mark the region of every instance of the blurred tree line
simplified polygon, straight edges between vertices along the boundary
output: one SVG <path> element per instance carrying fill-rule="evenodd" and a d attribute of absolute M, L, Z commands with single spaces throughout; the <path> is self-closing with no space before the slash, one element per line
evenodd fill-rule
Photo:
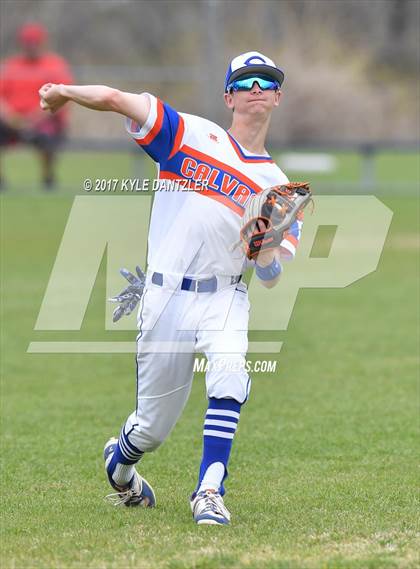
<path fill-rule="evenodd" d="M 278 141 L 411 140 L 419 138 L 419 65 L 420 53 L 419 32 L 420 0 L 118 0 L 1 0 L 1 52 L 3 57 L 15 51 L 15 28 L 29 20 L 40 20 L 50 30 L 51 46 L 71 62 L 79 83 L 102 83 L 137 92 L 148 91 L 155 93 L 181 111 L 203 115 L 224 125 L 229 124 L 229 114 L 224 108 L 222 97 L 224 75 L 230 59 L 241 52 L 258 50 L 273 58 L 286 74 L 281 107 L 274 117 L 271 138 Z M 74 109 L 73 132 L 78 135 L 123 137 L 123 128 L 117 118 Z"/>

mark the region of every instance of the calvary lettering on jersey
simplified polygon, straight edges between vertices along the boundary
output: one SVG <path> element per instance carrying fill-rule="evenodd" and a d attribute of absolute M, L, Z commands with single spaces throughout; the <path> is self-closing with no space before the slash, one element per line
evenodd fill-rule
<path fill-rule="evenodd" d="M 226 172 L 226 168 L 216 167 L 187 155 L 182 151 L 165 165 L 165 171 L 161 171 L 160 178 L 164 178 L 169 177 L 173 179 L 174 173 L 180 181 L 185 180 L 190 180 L 196 183 L 194 187 L 198 192 L 201 189 L 226 196 L 233 202 L 241 208 L 245 208 L 246 205 L 251 196 L 259 192 L 261 189 L 253 183 L 249 186 L 244 179 L 244 176 L 232 169 L 233 173 Z M 181 154 L 182 162 L 180 159 Z"/>

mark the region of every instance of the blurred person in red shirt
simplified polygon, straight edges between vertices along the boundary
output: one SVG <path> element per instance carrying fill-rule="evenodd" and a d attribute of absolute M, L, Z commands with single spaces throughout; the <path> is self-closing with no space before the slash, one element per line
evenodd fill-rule
<path fill-rule="evenodd" d="M 47 32 L 43 26 L 37 23 L 29 23 L 24 25 L 18 30 L 17 37 L 21 52 L 6 59 L 2 63 L 0 74 L 0 147 L 20 143 L 33 145 L 39 152 L 41 160 L 43 182 L 45 189 L 53 189 L 55 185 L 54 169 L 56 152 L 59 144 L 64 137 L 68 122 L 68 114 L 66 108 L 54 115 L 47 116 L 40 108 L 38 91 L 41 86 L 47 82 L 66 84 L 73 83 L 73 78 L 68 64 L 61 56 L 46 50 Z M 0 187 L 4 187 L 2 178 L 0 172 Z"/>

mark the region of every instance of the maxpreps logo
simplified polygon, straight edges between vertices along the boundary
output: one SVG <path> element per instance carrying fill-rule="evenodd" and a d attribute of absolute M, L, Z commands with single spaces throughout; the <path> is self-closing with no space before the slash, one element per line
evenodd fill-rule
<path fill-rule="evenodd" d="M 104 330 L 136 330 L 136 318 L 134 312 L 131 317 L 112 323 L 113 306 L 106 300 L 122 287 L 119 269 L 122 263 L 121 252 L 125 252 L 123 263 L 128 267 L 145 266 L 147 236 L 153 196 L 148 194 L 127 199 L 126 195 L 76 196 L 69 214 L 34 329 L 34 335 L 27 351 L 33 353 L 122 353 L 135 351 L 136 343 L 115 339 L 102 341 L 102 325 L 98 329 L 98 337 L 90 341 L 83 332 L 84 321 L 102 262 L 106 271 L 106 290 L 100 289 L 105 317 L 103 322 Z M 314 214 L 306 218 L 297 256 L 287 269 L 287 278 L 283 279 L 270 291 L 271 301 L 267 302 L 266 290 L 255 277 L 250 281 L 249 294 L 251 305 L 258 306 L 258 310 L 251 310 L 249 329 L 253 331 L 286 330 L 299 292 L 303 288 L 347 287 L 377 269 L 393 213 L 374 196 L 347 196 L 317 195 Z M 166 172 L 169 180 L 180 176 L 181 162 L 186 175 L 200 179 L 207 173 L 210 181 L 218 189 L 223 182 L 225 191 L 231 186 L 234 195 L 243 181 L 235 178 L 233 169 L 217 174 L 212 172 L 220 169 L 216 163 L 202 164 L 198 156 L 183 154 L 177 168 Z M 327 256 L 316 257 L 313 252 L 320 227 L 336 227 Z M 250 342 L 250 352 L 279 353 L 282 344 L 276 340 L 262 341 Z M 156 348 L 168 352 L 166 343 Z M 139 243 L 139 247 L 132 247 L 133 239 Z M 213 192 L 217 199 L 221 199 L 221 193 Z M 68 337 L 62 335 L 64 331 L 69 332 Z M 222 200 L 230 201 L 226 194 Z M 240 207 L 232 202 L 230 207 Z M 101 320 L 94 320 L 98 327 Z"/>

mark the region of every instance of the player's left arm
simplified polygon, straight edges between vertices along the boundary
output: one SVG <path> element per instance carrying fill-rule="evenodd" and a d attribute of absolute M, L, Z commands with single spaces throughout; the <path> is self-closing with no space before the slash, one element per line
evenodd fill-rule
<path fill-rule="evenodd" d="M 294 259 L 297 249 L 300 240 L 303 222 L 303 213 L 298 217 L 287 231 L 283 235 L 279 247 L 267 250 L 261 250 L 256 260 L 256 272 L 263 286 L 267 288 L 272 288 L 279 282 L 283 269 L 282 262 L 289 262 Z"/>
<path fill-rule="evenodd" d="M 256 267 L 255 267 L 257 276 L 263 286 L 269 289 L 274 287 L 280 279 L 282 272 L 281 257 L 280 248 L 269 250 L 261 251 L 256 260 Z"/>
<path fill-rule="evenodd" d="M 279 250 L 280 259 L 284 261 L 289 261 L 293 260 L 296 254 L 297 250 L 300 240 L 302 231 L 303 223 L 303 212 L 299 212 L 296 219 L 287 231 L 283 234 L 282 239 Z"/>

